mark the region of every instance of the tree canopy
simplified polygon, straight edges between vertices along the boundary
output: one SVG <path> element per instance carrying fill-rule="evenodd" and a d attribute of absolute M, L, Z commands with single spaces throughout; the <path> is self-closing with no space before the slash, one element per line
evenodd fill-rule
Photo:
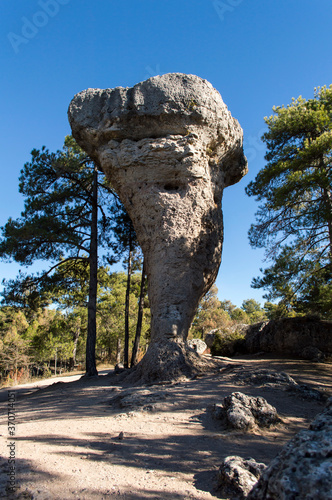
<path fill-rule="evenodd" d="M 42 274 L 43 279 L 55 269 L 63 266 L 64 261 L 71 263 L 71 270 L 74 271 L 77 262 L 89 266 L 91 235 L 91 220 L 95 166 L 71 137 L 67 135 L 62 152 L 51 153 L 44 147 L 40 150 L 34 149 L 31 153 L 31 161 L 24 164 L 19 180 L 19 192 L 25 197 L 24 208 L 20 218 L 14 220 L 10 218 L 2 230 L 2 238 L 0 242 L 0 255 L 2 259 L 14 260 L 27 266 L 38 260 L 47 261 L 48 267 Z M 110 219 L 105 212 L 105 205 L 109 204 L 114 194 L 102 173 L 98 175 L 99 200 L 98 207 L 100 215 L 98 219 L 98 245 L 108 245 Z M 82 271 L 79 266 L 78 275 Z"/>
<path fill-rule="evenodd" d="M 256 223 L 251 226 L 249 233 L 249 239 L 252 246 L 266 249 L 266 257 L 273 265 L 262 271 L 263 276 L 253 279 L 254 288 L 264 288 L 268 290 L 267 299 L 281 299 L 285 305 L 299 311 L 303 310 L 319 312 L 325 315 L 332 310 L 332 202 L 331 196 L 332 172 L 332 86 L 317 88 L 313 99 L 307 100 L 301 97 L 292 100 L 289 105 L 273 107 L 274 114 L 264 119 L 269 129 L 262 138 L 267 148 L 265 158 L 268 162 L 246 189 L 247 194 L 255 197 L 261 204 L 256 215 Z"/>
<path fill-rule="evenodd" d="M 69 291 L 66 286 L 57 288 L 56 302 L 52 303 L 53 308 L 39 308 L 33 311 L 9 306 L 0 306 L 0 385 L 4 383 L 28 381 L 29 375 L 46 376 L 75 368 L 83 369 L 86 348 L 88 313 L 86 306 L 86 296 L 88 292 L 88 270 L 84 268 L 82 272 L 82 281 L 73 279 Z M 111 272 L 109 268 L 99 267 L 98 273 L 96 359 L 98 363 L 115 364 L 119 359 L 123 360 L 125 306 L 127 283 L 126 272 Z M 131 282 L 129 317 L 129 343 L 134 353 L 134 342 L 137 329 L 137 321 L 141 291 L 141 273 L 133 273 Z M 145 352 L 150 333 L 150 312 L 146 301 L 140 324 L 141 332 L 140 349 L 137 348 L 136 353 L 140 359 Z"/>

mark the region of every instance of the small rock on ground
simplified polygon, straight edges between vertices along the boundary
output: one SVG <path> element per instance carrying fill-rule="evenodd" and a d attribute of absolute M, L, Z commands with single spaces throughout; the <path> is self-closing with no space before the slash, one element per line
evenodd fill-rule
<path fill-rule="evenodd" d="M 264 398 L 248 396 L 240 392 L 235 392 L 225 397 L 222 405 L 214 405 L 213 416 L 217 419 L 221 420 L 227 427 L 240 430 L 246 430 L 254 428 L 255 426 L 262 427 L 269 427 L 274 424 L 280 422 L 276 408 L 269 404 Z"/>
<path fill-rule="evenodd" d="M 266 467 L 265 464 L 256 462 L 253 458 L 244 459 L 238 456 L 228 456 L 222 463 L 218 472 L 218 489 L 221 494 L 226 495 L 231 498 L 240 500 L 245 499 L 262 474 Z"/>

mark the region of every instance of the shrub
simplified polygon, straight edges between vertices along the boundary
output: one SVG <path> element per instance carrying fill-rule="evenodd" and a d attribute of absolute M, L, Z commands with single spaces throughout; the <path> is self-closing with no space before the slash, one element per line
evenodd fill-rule
<path fill-rule="evenodd" d="M 211 348 L 211 354 L 214 356 L 227 356 L 227 357 L 235 355 L 235 353 L 243 351 L 244 342 L 245 338 L 245 334 L 238 331 L 232 332 L 228 330 L 223 330 L 215 334 L 215 338 L 213 344 Z"/>

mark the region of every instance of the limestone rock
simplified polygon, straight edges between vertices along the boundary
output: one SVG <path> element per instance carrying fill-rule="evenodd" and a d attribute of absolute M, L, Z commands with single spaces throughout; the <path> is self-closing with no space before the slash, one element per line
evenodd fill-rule
<path fill-rule="evenodd" d="M 324 357 L 332 355 L 332 321 L 326 321 L 308 317 L 297 317 L 293 318 L 287 318 L 251 325 L 246 332 L 244 347 L 248 353 L 253 353 L 261 351 L 266 352 L 280 353 L 284 355 L 296 356 L 314 361 L 322 361 Z"/>
<path fill-rule="evenodd" d="M 248 384 L 267 387 L 279 387 L 289 389 L 298 386 L 297 382 L 290 376 L 285 372 L 278 372 L 273 370 L 263 369 L 248 371 L 243 371 L 243 367 L 240 369 L 236 369 L 235 372 L 234 378 L 239 381 Z"/>
<path fill-rule="evenodd" d="M 215 281 L 221 260 L 223 229 L 221 202 L 224 188 L 239 181 L 247 171 L 247 164 L 243 152 L 241 126 L 231 115 L 219 94 L 209 82 L 193 75 L 174 73 L 151 78 L 130 88 L 89 89 L 76 94 L 69 107 L 69 118 L 74 138 L 107 175 L 131 218 L 146 261 L 151 312 L 151 342 L 143 362 L 144 370 L 150 372 L 149 379 L 171 377 L 182 371 L 192 373 L 196 364 L 195 353 L 186 347 L 185 341 L 199 301 Z"/>
<path fill-rule="evenodd" d="M 244 459 L 238 456 L 228 456 L 222 463 L 218 472 L 218 477 L 217 479 L 219 492 L 229 498 L 241 500 L 246 498 L 248 493 L 249 493 L 257 482 L 266 467 L 265 463 L 258 463 L 252 458 Z"/>
<path fill-rule="evenodd" d="M 301 351 L 300 356 L 301 358 L 312 361 L 317 362 L 323 361 L 325 357 L 325 354 L 319 349 L 315 347 L 311 346 L 307 346 Z"/>
<path fill-rule="evenodd" d="M 328 395 L 327 391 L 315 389 L 303 384 L 299 384 L 290 376 L 285 372 L 278 372 L 273 370 L 263 369 L 244 370 L 243 366 L 239 367 L 235 367 L 233 371 L 233 379 L 236 384 L 247 385 L 264 386 L 264 388 L 276 388 L 290 392 L 302 399 L 310 399 L 324 402 L 328 399 Z"/>
<path fill-rule="evenodd" d="M 324 388 L 320 388 L 323 390 L 314 389 L 304 384 L 296 384 L 296 386 L 287 388 L 286 390 L 293 392 L 295 395 L 301 399 L 315 400 L 321 402 L 325 402 L 327 401 L 329 396 L 329 392 Z"/>
<path fill-rule="evenodd" d="M 247 500 L 332 500 L 332 399 L 330 399 L 326 409 L 314 419 L 308 430 L 301 431 L 289 442 L 269 465 L 256 485 L 248 495 Z"/>
<path fill-rule="evenodd" d="M 187 343 L 188 344 L 190 348 L 194 349 L 198 354 L 202 354 L 206 351 L 208 346 L 207 345 L 203 340 L 199 339 L 190 339 L 192 340 L 188 340 Z"/>
<path fill-rule="evenodd" d="M 220 420 L 228 427 L 239 430 L 248 430 L 254 428 L 255 426 L 264 427 L 268 427 L 279 422 L 280 421 L 276 409 L 271 405 L 262 397 L 251 397 L 240 392 L 236 392 L 225 397 L 222 405 L 215 405 L 213 413 L 215 418 Z"/>
<path fill-rule="evenodd" d="M 158 403 L 165 400 L 167 396 L 167 392 L 163 391 L 136 388 L 120 392 L 120 393 L 113 397 L 109 400 L 109 404 L 113 406 L 128 410 L 149 410 L 158 408 Z"/>

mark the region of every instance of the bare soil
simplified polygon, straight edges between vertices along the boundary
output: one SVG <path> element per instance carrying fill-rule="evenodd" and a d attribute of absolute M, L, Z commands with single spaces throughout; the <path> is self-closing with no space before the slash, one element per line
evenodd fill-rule
<path fill-rule="evenodd" d="M 221 498 L 216 487 L 216 474 L 222 460 L 228 455 L 239 455 L 244 458 L 251 457 L 268 464 L 286 442 L 302 429 L 324 408 L 324 402 L 297 392 L 285 390 L 284 386 L 258 386 L 240 379 L 238 375 L 264 369 L 286 372 L 299 383 L 321 391 L 328 397 L 332 394 L 332 365 L 291 359 L 283 359 L 265 355 L 257 358 L 246 356 L 221 362 L 221 371 L 191 380 L 184 379 L 176 383 L 132 388 L 118 375 L 112 374 L 66 383 L 60 382 L 32 393 L 17 393 L 15 405 L 16 433 L 14 437 L 9 436 L 7 423 L 8 401 L 1 402 L 1 461 L 0 498 L 53 499 L 106 499 L 113 496 L 124 500 L 145 499 L 210 499 Z M 273 428 L 248 432 L 226 431 L 212 417 L 211 409 L 214 403 L 222 403 L 224 396 L 236 391 L 255 396 L 262 396 L 276 408 L 283 422 Z M 11 441 L 15 448 L 15 478 L 17 489 L 14 495 L 6 493 L 9 452 Z M 130 396 L 140 393 L 141 402 L 130 405 Z"/>

